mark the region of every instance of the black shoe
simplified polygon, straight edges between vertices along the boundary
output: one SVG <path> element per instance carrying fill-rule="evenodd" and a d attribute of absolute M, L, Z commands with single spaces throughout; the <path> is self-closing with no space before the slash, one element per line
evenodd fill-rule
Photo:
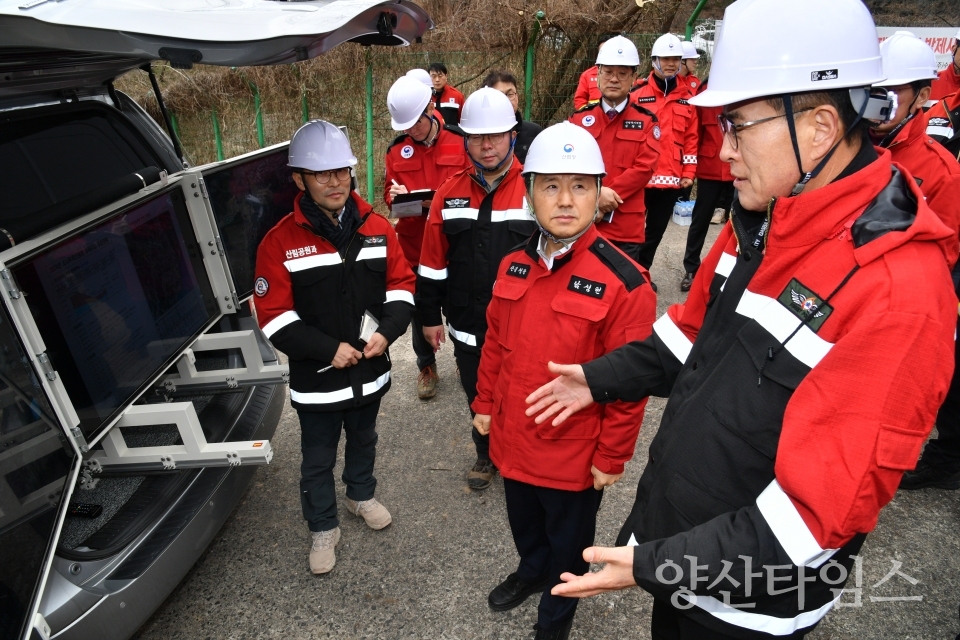
<path fill-rule="evenodd" d="M 501 583 L 491 591 L 488 597 L 489 607 L 494 611 L 508 611 L 522 604 L 527 598 L 536 593 L 542 593 L 546 588 L 548 579 L 545 578 L 534 583 L 527 583 L 519 579 L 516 573 L 512 573 Z"/>
<path fill-rule="evenodd" d="M 905 490 L 916 490 L 926 488 L 936 488 L 952 490 L 960 489 L 960 463 L 953 462 L 943 463 L 932 463 L 921 457 L 915 470 L 904 473 L 898 488 Z"/>
<path fill-rule="evenodd" d="M 490 485 L 494 476 L 496 469 L 492 462 L 488 460 L 478 458 L 472 469 L 468 472 L 467 477 L 469 488 L 475 491 L 479 491 L 487 489 Z"/>
<path fill-rule="evenodd" d="M 687 292 L 690 290 L 695 274 L 690 272 L 686 272 L 684 278 L 681 280 L 680 287 L 681 292 Z"/>
<path fill-rule="evenodd" d="M 539 627 L 539 625 L 535 625 L 536 633 L 535 640 L 568 640 L 569 635 L 572 627 L 573 618 L 569 618 L 561 627 L 549 630 L 545 630 Z"/>

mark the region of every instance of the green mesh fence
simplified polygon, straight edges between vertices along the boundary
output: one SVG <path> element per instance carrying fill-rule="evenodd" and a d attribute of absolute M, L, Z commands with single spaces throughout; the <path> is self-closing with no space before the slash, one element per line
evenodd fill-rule
<path fill-rule="evenodd" d="M 204 88 L 188 100 L 176 89 L 169 98 L 166 82 L 200 77 L 164 68 L 160 76 L 165 98 L 176 116 L 182 144 L 189 161 L 195 165 L 217 161 L 218 143 L 226 159 L 259 148 L 261 135 L 265 146 L 288 140 L 303 122 L 304 113 L 346 127 L 359 162 L 357 169 L 360 191 L 366 196 L 367 174 L 371 171 L 374 177 L 373 204 L 381 209 L 385 151 L 398 134 L 392 130 L 385 97 L 393 82 L 412 68 L 425 68 L 432 62 L 443 62 L 449 70 L 448 81 L 466 95 L 477 89 L 490 69 L 506 69 L 513 73 L 520 83 L 521 111 L 525 82 L 525 50 L 441 51 L 420 50 L 419 45 L 406 48 L 366 48 L 346 44 L 336 50 L 337 64 L 327 64 L 325 57 L 288 66 L 220 70 L 216 86 L 219 96 L 204 96 Z M 581 73 L 594 64 L 601 35 L 573 40 L 564 33 L 547 30 L 539 36 L 534 47 L 535 61 L 531 87 L 531 119 L 544 127 L 565 119 L 573 112 L 573 97 Z M 373 68 L 373 165 L 367 164 L 366 89 L 364 79 L 368 64 Z M 712 21 L 698 23 L 693 41 L 708 53 L 701 58 L 697 75 L 702 79 L 708 74 L 712 37 Z M 117 84 L 153 112 L 151 95 L 138 75 L 130 74 Z M 640 77 L 650 73 L 650 50 L 658 34 L 626 34 L 637 46 L 641 54 Z M 259 118 L 256 106 L 259 92 Z"/>

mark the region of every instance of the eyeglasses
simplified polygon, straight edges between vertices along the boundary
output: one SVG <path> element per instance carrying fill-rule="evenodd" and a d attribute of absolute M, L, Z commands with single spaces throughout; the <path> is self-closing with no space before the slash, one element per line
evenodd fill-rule
<path fill-rule="evenodd" d="M 601 67 L 599 75 L 607 79 L 611 79 L 615 77 L 619 79 L 626 79 L 633 75 L 634 71 L 631 69 L 625 69 L 615 70 L 609 67 Z"/>
<path fill-rule="evenodd" d="M 466 138 L 468 145 L 475 147 L 481 146 L 484 140 L 488 140 L 491 144 L 495 145 L 500 144 L 509 133 L 505 132 L 500 133 L 480 134 L 470 134 L 466 136 Z"/>
<path fill-rule="evenodd" d="M 302 171 L 301 174 L 306 177 L 312 177 L 318 185 L 327 185 L 331 180 L 331 178 L 335 176 L 338 182 L 346 182 L 350 177 L 350 168 L 341 168 L 341 169 L 313 172 Z"/>
<path fill-rule="evenodd" d="M 786 117 L 786 113 L 777 115 L 753 121 L 737 124 L 730 120 L 728 116 L 720 113 L 717 117 L 719 126 L 723 134 L 731 138 L 731 143 L 734 149 L 738 149 L 738 132 L 754 126 L 780 118 Z M 812 109 L 812 107 L 792 112 L 794 116 Z"/>
<path fill-rule="evenodd" d="M 518 92 L 514 90 L 509 90 L 505 92 L 504 93 L 505 96 L 512 100 L 518 96 Z"/>

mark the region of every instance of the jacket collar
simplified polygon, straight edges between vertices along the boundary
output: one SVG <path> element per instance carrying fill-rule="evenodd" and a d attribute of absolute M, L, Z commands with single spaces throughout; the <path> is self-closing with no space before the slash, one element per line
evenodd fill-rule
<path fill-rule="evenodd" d="M 351 191 L 350 196 L 357 206 L 359 215 L 361 219 L 361 227 L 362 227 L 367 215 L 373 211 L 373 207 L 368 203 L 355 191 Z M 299 226 L 311 226 L 305 215 L 303 213 L 300 204 L 301 199 L 305 196 L 305 192 L 301 191 L 294 199 L 294 208 L 293 212 L 294 218 L 294 222 Z"/>
<path fill-rule="evenodd" d="M 885 147 L 892 150 L 909 146 L 926 137 L 926 119 L 922 112 L 917 112 L 905 126 L 901 129 L 890 143 Z"/>
<path fill-rule="evenodd" d="M 585 250 L 584 247 L 591 247 L 599 235 L 595 222 L 587 230 L 572 246 L 569 251 L 555 259 L 551 270 L 547 270 L 540 259 L 538 251 L 539 244 L 542 234 L 538 231 L 533 234 L 527 242 L 524 248 L 524 252 L 531 261 L 550 273 L 556 272 L 569 263 L 577 255 Z"/>

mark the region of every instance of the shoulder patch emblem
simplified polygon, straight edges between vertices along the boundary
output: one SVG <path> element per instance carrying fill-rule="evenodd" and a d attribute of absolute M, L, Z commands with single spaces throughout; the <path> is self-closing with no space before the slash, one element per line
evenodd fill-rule
<path fill-rule="evenodd" d="M 659 140 L 660 140 L 661 136 L 661 131 L 659 125 L 654 125 L 652 132 L 653 134 L 654 139 Z"/>
<path fill-rule="evenodd" d="M 267 280 L 263 277 L 258 277 L 255 283 L 254 290 L 255 294 L 259 297 L 264 297 L 267 293 L 269 289 L 269 285 Z"/>
<path fill-rule="evenodd" d="M 606 284 L 590 280 L 574 275 L 572 275 L 568 286 L 568 290 L 572 291 L 591 297 L 601 300 L 606 290 Z"/>
<path fill-rule="evenodd" d="M 622 128 L 630 130 L 643 130 L 643 120 L 624 120 Z"/>
<path fill-rule="evenodd" d="M 651 103 L 656 102 L 656 98 L 652 96 L 648 96 L 650 97 L 641 97 L 636 99 L 637 104 L 638 103 Z"/>
<path fill-rule="evenodd" d="M 367 247 L 372 247 L 385 246 L 387 241 L 386 235 L 381 235 L 379 236 L 369 236 L 364 238 L 362 246 Z"/>
<path fill-rule="evenodd" d="M 411 158 L 414 154 L 414 149 L 412 145 L 406 145 L 401 148 L 400 155 L 405 159 Z"/>
<path fill-rule="evenodd" d="M 809 328 L 816 333 L 834 309 L 815 293 L 794 278 L 778 297 L 778 301 L 798 318 L 806 323 Z"/>
<path fill-rule="evenodd" d="M 469 198 L 445 198 L 444 201 L 444 209 L 450 209 L 467 208 L 470 202 Z"/>
<path fill-rule="evenodd" d="M 596 121 L 595 116 L 591 115 L 585 115 L 582 120 L 582 125 L 585 127 L 589 127 L 594 125 Z"/>
<path fill-rule="evenodd" d="M 516 277 L 523 279 L 526 279 L 530 271 L 530 265 L 514 262 L 513 262 L 507 270 L 505 274 Z"/>

